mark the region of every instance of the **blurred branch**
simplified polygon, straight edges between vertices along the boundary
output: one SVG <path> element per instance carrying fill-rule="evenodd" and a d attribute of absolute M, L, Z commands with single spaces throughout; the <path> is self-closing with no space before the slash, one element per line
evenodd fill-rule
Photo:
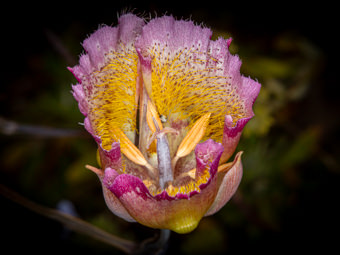
<path fill-rule="evenodd" d="M 132 241 L 121 238 L 111 234 L 84 221 L 78 218 L 54 209 L 49 208 L 38 204 L 20 195 L 12 190 L 1 184 L 0 185 L 0 194 L 14 202 L 34 212 L 46 217 L 57 221 L 64 225 L 67 228 L 78 233 L 83 234 L 119 249 L 127 254 L 142 255 L 151 254 L 158 255 L 165 254 L 171 231 L 166 229 L 161 229 L 158 235 L 152 238 L 147 239 L 139 244 Z"/>
<path fill-rule="evenodd" d="M 35 203 L 20 195 L 6 187 L 0 184 L 0 194 L 9 199 L 37 213 L 46 217 L 57 221 L 61 223 L 69 229 L 79 233 L 84 234 L 92 238 L 100 241 L 110 245 L 128 254 L 133 254 L 137 247 L 136 243 L 132 241 L 126 240 L 110 234 L 80 219 L 67 214 L 61 212 Z"/>
<path fill-rule="evenodd" d="M 69 50 L 64 44 L 58 36 L 50 30 L 46 28 L 45 33 L 45 34 L 49 42 L 53 47 L 56 51 L 56 52 L 60 54 L 69 66 L 74 66 L 77 62 L 75 58 L 73 56 L 69 51 Z"/>
<path fill-rule="evenodd" d="M 16 122 L 4 119 L 5 118 L 0 117 L 0 134 L 9 135 L 18 135 L 16 134 L 33 135 L 43 137 L 50 137 L 54 138 L 61 137 L 79 137 L 84 135 L 84 132 L 83 132 L 79 130 L 72 129 L 54 128 L 35 125 L 20 124 Z"/>

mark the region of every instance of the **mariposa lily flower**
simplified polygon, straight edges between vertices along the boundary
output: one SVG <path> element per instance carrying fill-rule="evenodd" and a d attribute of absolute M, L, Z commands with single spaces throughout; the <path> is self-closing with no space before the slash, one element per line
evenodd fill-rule
<path fill-rule="evenodd" d="M 212 33 L 210 29 L 199 26 L 190 21 L 176 20 L 170 15 L 152 19 L 147 23 L 142 19 L 132 14 L 125 14 L 119 18 L 119 23 L 117 27 L 102 26 L 82 43 L 86 53 L 80 56 L 79 65 L 69 69 L 78 80 L 78 84 L 73 86 L 73 94 L 85 118 L 84 122 L 86 130 L 93 136 L 98 145 L 98 152 L 100 167 L 86 166 L 97 174 L 101 182 L 106 203 L 111 211 L 118 216 L 130 222 L 136 221 L 151 228 L 169 229 L 179 233 L 187 233 L 196 228 L 202 217 L 214 214 L 226 204 L 238 188 L 242 175 L 241 152 L 237 153 L 233 162 L 225 163 L 234 152 L 245 124 L 254 116 L 252 106 L 260 90 L 259 83 L 240 74 L 241 60 L 235 55 L 231 55 L 229 51 L 230 39 L 210 40 Z"/>

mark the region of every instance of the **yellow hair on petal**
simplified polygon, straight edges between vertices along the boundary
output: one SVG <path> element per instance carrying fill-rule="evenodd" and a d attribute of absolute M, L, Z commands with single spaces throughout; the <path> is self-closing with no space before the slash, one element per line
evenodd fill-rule
<path fill-rule="evenodd" d="M 152 98 L 159 114 L 166 116 L 170 119 L 175 115 L 177 119 L 190 120 L 189 128 L 203 115 L 207 113 L 211 113 L 210 121 L 204 139 L 211 138 L 217 141 L 221 141 L 223 133 L 224 119 L 227 114 L 232 116 L 234 123 L 245 115 L 243 104 L 229 82 L 229 78 L 219 74 L 223 72 L 217 67 L 218 60 L 211 57 L 209 53 L 200 52 L 198 49 L 186 48 L 181 49 L 177 52 L 170 52 L 167 46 L 162 47 L 156 43 L 150 50 L 149 53 L 152 57 Z"/>
<path fill-rule="evenodd" d="M 134 49 L 126 48 L 121 44 L 119 50 L 110 52 L 107 56 L 107 64 L 100 70 L 92 74 L 92 78 L 95 82 L 95 86 L 92 88 L 91 99 L 90 116 L 95 134 L 99 136 L 102 140 L 102 147 L 105 149 L 110 150 L 113 142 L 117 141 L 112 133 L 113 127 L 117 127 L 123 131 L 132 141 L 134 138 L 133 134 L 136 129 L 136 90 L 137 68 L 138 56 Z"/>

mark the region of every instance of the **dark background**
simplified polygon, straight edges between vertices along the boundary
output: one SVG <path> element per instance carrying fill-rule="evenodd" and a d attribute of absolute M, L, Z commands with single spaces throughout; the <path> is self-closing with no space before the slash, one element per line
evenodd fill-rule
<path fill-rule="evenodd" d="M 310 3 L 279 1 L 264 4 L 241 2 L 203 2 L 127 1 L 64 3 L 58 1 L 26 4 L 12 3 L 2 7 L 1 20 L 0 118 L 13 121 L 20 125 L 28 124 L 62 129 L 66 128 L 79 132 L 79 136 L 51 138 L 36 134 L 10 134 L 6 131 L 5 122 L 1 121 L 0 148 L 0 182 L 35 202 L 54 208 L 60 200 L 66 199 L 72 202 L 81 218 L 116 235 L 134 240 L 142 240 L 153 235 L 153 231 L 137 224 L 129 224 L 111 214 L 106 207 L 97 178 L 84 167 L 85 163 L 95 165 L 95 143 L 79 124 L 83 119 L 70 92 L 72 84 L 77 83 L 65 67 L 77 64 L 78 57 L 82 51 L 81 42 L 102 24 L 116 25 L 118 14 L 125 10 L 131 10 L 146 17 L 165 14 L 171 14 L 178 18 L 190 19 L 211 28 L 216 36 L 233 37 L 231 52 L 239 55 L 243 62 L 241 72 L 258 80 L 263 85 L 260 95 L 254 106 L 256 116 L 247 126 L 238 148 L 245 151 L 243 160 L 244 176 L 237 194 L 223 209 L 214 216 L 203 219 L 198 229 L 187 235 L 171 234 L 168 254 L 244 254 L 250 252 L 273 254 L 292 252 L 326 252 L 336 250 L 339 211 L 337 207 L 339 191 L 339 141 L 338 50 L 336 5 L 325 2 Z M 94 254 L 122 254 L 118 250 L 76 233 L 66 233 L 60 224 L 36 214 L 1 196 L 0 220 L 2 237 L 1 242 L 3 251 L 30 251 L 40 253 L 57 253 L 86 252 Z"/>

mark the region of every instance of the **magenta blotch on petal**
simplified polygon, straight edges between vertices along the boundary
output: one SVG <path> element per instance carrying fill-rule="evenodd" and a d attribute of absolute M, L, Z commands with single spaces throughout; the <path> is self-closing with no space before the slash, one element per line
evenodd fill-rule
<path fill-rule="evenodd" d="M 197 174 L 201 174 L 205 169 L 207 165 L 207 164 L 211 164 L 211 168 L 216 170 L 219 163 L 220 158 L 224 149 L 222 145 L 219 143 L 213 141 L 213 140 L 209 139 L 203 143 L 197 145 L 195 149 L 196 161 L 196 168 Z M 215 175 L 215 172 L 213 172 L 209 173 L 213 176 Z M 211 160 L 214 159 L 213 161 Z"/>
<path fill-rule="evenodd" d="M 225 162 L 231 157 L 235 150 L 237 146 L 241 136 L 244 127 L 252 117 L 244 118 L 241 119 L 237 121 L 235 125 L 234 124 L 231 116 L 227 115 L 225 118 L 224 133 L 223 132 L 222 144 L 224 148 L 224 151 L 221 158 L 221 163 Z"/>
<path fill-rule="evenodd" d="M 113 142 L 110 150 L 106 150 L 102 148 L 101 144 L 99 144 L 99 153 L 101 162 L 101 166 L 104 168 L 109 167 L 116 169 L 122 169 L 122 160 L 121 156 L 120 145 L 118 142 Z"/>

